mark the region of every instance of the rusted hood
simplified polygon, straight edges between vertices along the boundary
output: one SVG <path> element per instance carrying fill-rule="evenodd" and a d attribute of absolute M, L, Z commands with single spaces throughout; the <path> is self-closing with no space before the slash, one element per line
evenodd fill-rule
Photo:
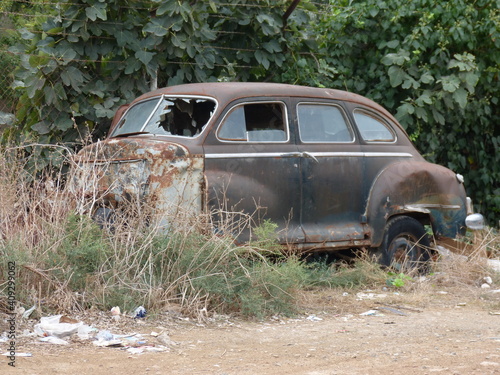
<path fill-rule="evenodd" d="M 84 162 L 101 162 L 143 160 L 159 160 L 163 161 L 189 157 L 189 151 L 184 147 L 175 143 L 154 140 L 130 138 L 111 138 L 88 146 L 82 149 L 75 157 L 75 162 L 79 163 Z"/>
<path fill-rule="evenodd" d="M 199 213 L 202 207 L 203 159 L 200 155 L 191 155 L 185 146 L 162 140 L 156 140 L 145 137 L 113 138 L 87 146 L 76 155 L 73 176 L 71 183 L 73 191 L 83 198 L 81 211 L 91 213 L 99 206 L 117 208 L 122 202 L 139 201 L 154 209 L 158 222 L 163 226 L 168 226 L 174 216 L 185 213 L 190 215 Z"/>

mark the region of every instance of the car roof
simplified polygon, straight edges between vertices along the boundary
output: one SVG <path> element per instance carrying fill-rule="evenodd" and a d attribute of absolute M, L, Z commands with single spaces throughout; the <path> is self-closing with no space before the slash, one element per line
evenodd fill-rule
<path fill-rule="evenodd" d="M 211 82 L 207 83 L 196 83 L 177 85 L 158 89 L 144 94 L 133 101 L 132 103 L 156 96 L 161 95 L 174 95 L 203 96 L 215 98 L 220 103 L 226 104 L 237 99 L 256 97 L 296 97 L 316 99 L 331 99 L 344 101 L 361 104 L 381 112 L 397 123 L 397 120 L 384 108 L 380 105 L 367 98 L 357 94 L 341 90 L 276 83 L 244 82 Z"/>
<path fill-rule="evenodd" d="M 259 96 L 294 96 L 333 97 L 339 99 L 343 99 L 347 96 L 353 95 L 358 98 L 358 95 L 339 90 L 303 86 L 278 83 L 244 82 L 208 82 L 206 83 L 195 83 L 172 86 L 158 89 L 142 96 L 146 96 L 164 94 L 190 94 L 205 95 L 217 97 L 226 95 L 232 98 L 236 96 L 246 97 Z"/>

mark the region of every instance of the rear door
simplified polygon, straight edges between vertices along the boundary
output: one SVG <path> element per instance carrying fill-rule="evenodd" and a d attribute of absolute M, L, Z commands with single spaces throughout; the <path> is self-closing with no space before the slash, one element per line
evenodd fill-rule
<path fill-rule="evenodd" d="M 366 240 L 368 235 L 363 215 L 364 207 L 362 190 L 363 162 L 363 155 L 345 110 L 341 103 L 333 101 L 297 101 L 296 112 L 299 132 L 298 149 L 302 155 L 301 164 L 302 199 L 301 210 L 301 222 L 305 235 L 307 243 L 316 243 L 320 245 L 336 247 L 362 244 L 358 240 Z"/>
<path fill-rule="evenodd" d="M 204 146 L 208 199 L 209 205 L 217 211 L 215 216 L 220 225 L 228 229 L 243 242 L 251 237 L 250 226 L 254 227 L 267 219 L 277 224 L 281 243 L 304 242 L 304 236 L 300 223 L 300 178 L 299 173 L 300 159 L 294 139 L 294 134 L 290 132 L 289 119 L 288 99 L 271 100 L 267 99 L 262 100 L 252 99 L 252 101 L 242 101 L 232 104 L 224 113 L 220 122 L 206 138 Z"/>

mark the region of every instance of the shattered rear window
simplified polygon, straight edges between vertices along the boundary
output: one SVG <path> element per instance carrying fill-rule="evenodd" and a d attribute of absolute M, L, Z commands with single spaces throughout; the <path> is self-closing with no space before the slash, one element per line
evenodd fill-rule
<path fill-rule="evenodd" d="M 115 137 L 139 134 L 150 134 L 171 136 L 194 137 L 201 133 L 213 114 L 216 106 L 215 101 L 206 98 L 186 97 L 170 97 L 163 96 L 146 100 L 135 104 L 126 112 L 117 125 L 111 136 Z"/>

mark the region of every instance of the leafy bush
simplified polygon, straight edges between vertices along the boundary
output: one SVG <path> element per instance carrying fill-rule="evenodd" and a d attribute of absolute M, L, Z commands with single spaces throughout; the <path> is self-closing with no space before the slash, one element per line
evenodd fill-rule
<path fill-rule="evenodd" d="M 297 69 L 287 69 L 281 79 L 288 80 L 296 76 L 295 82 L 344 89 L 362 94 L 380 103 L 395 114 L 419 149 L 429 161 L 444 165 L 465 177 L 465 185 L 479 210 L 487 216 L 491 225 L 497 225 L 500 211 L 500 129 L 497 125 L 500 121 L 499 103 L 500 23 L 499 2 L 485 0 L 474 2 L 459 0 L 440 2 L 421 0 L 409 2 L 400 0 L 390 1 L 367 0 L 355 2 L 345 1 L 332 3 L 329 10 L 315 15 L 312 30 L 297 41 L 297 49 L 316 44 L 316 52 L 311 58 L 306 54 L 299 55 Z"/>
<path fill-rule="evenodd" d="M 58 246 L 48 254 L 48 266 L 51 268 L 59 268 L 61 273 L 55 273 L 56 278 L 63 280 L 66 279 L 70 288 L 76 291 L 81 291 L 85 290 L 87 282 L 87 277 L 96 274 L 99 270 L 101 265 L 109 255 L 110 251 L 110 245 L 99 228 L 96 223 L 86 216 L 78 216 L 71 214 L 63 225 L 61 233 L 62 238 Z"/>
<path fill-rule="evenodd" d="M 19 94 L 12 88 L 12 86 L 14 79 L 14 70 L 19 64 L 19 57 L 7 52 L 9 47 L 15 44 L 17 39 L 14 30 L 6 30 L 0 30 L 0 72 L 8 72 L 0 77 L 0 111 L 7 112 L 13 112 Z M 5 21 L 0 17 L 1 22 Z"/>

